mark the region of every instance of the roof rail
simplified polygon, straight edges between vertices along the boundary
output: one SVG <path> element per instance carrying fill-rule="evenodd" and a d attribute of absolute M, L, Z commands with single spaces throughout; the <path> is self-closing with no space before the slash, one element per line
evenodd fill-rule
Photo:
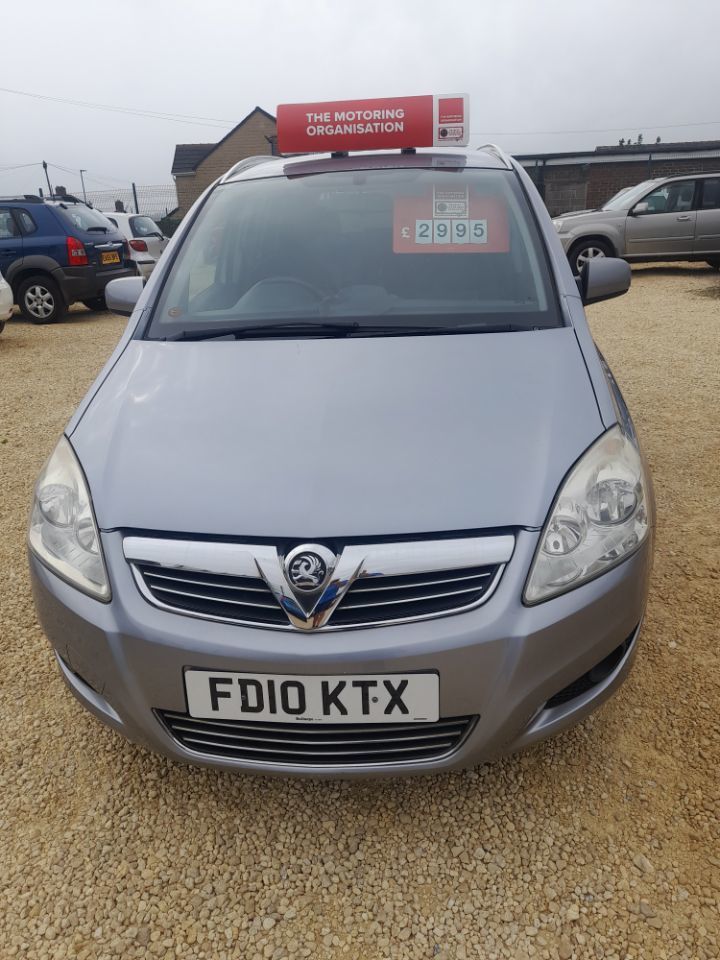
<path fill-rule="evenodd" d="M 507 169 L 512 169 L 512 163 L 510 157 L 497 145 L 492 143 L 488 143 L 477 147 L 478 151 L 482 150 L 492 154 L 503 163 Z"/>
<path fill-rule="evenodd" d="M 271 155 L 256 155 L 244 158 L 227 171 L 221 178 L 221 182 L 226 182 L 229 178 L 266 161 L 274 159 Z"/>
<path fill-rule="evenodd" d="M 44 203 L 43 198 L 37 195 L 25 194 L 21 196 L 14 195 L 8 196 L 0 196 L 0 201 L 7 202 L 34 203 Z"/>
<path fill-rule="evenodd" d="M 55 193 L 45 198 L 57 202 L 63 202 L 78 203 L 90 207 L 93 205 L 86 201 L 73 195 L 65 193 L 66 194 L 59 194 Z"/>

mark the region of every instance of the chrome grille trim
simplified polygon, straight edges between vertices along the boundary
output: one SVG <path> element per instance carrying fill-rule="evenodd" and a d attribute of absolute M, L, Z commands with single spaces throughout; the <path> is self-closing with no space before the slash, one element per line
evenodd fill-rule
<path fill-rule="evenodd" d="M 255 601 L 244 600 L 240 601 L 229 598 L 215 597 L 209 595 L 162 587 L 163 588 L 155 587 L 159 592 L 181 596 L 185 596 L 200 600 L 205 600 L 220 603 L 264 608 L 271 609 L 276 609 L 276 603 L 263 603 Z"/>
<path fill-rule="evenodd" d="M 198 586 L 208 586 L 220 589 L 236 590 L 241 589 L 244 591 L 263 593 L 270 593 L 269 589 L 266 584 L 261 587 L 244 585 L 241 587 L 237 587 L 231 584 L 223 584 L 220 582 L 212 582 L 200 580 L 193 580 L 188 578 L 184 578 L 176 575 L 170 576 L 166 574 L 158 573 L 154 570 L 148 569 L 145 576 L 149 576 L 154 580 L 158 579 L 176 583 L 181 582 L 200 585 Z"/>
<path fill-rule="evenodd" d="M 201 756 L 241 760 L 259 766 L 265 764 L 295 766 L 299 765 L 323 767 L 334 766 L 397 764 L 441 759 L 454 753 L 470 734 L 478 717 L 442 718 L 435 723 L 326 725 L 322 724 L 293 724 L 197 719 L 183 713 L 157 710 L 156 714 L 170 736 L 186 750 Z"/>
<path fill-rule="evenodd" d="M 411 603 L 418 602 L 418 598 L 392 598 L 382 601 L 377 601 L 354 603 L 345 602 L 342 606 L 344 610 L 383 606 L 406 603 Z M 422 601 L 431 600 L 477 592 L 477 587 L 462 590 L 448 591 L 439 593 L 427 594 L 422 594 Z"/>
<path fill-rule="evenodd" d="M 461 577 L 456 577 L 438 580 L 431 580 L 422 582 L 416 581 L 404 584 L 396 584 L 388 586 L 379 586 L 377 581 L 370 578 L 356 581 L 354 587 L 355 592 L 393 591 L 403 589 L 410 589 L 416 587 L 458 583 L 478 579 L 492 577 L 492 572 L 484 572 L 482 573 L 474 574 Z"/>
<path fill-rule="evenodd" d="M 163 609 L 204 619 L 255 626 L 266 629 L 345 630 L 430 619 L 468 611 L 489 600 L 514 549 L 514 536 L 497 536 L 354 545 L 347 545 L 330 567 L 325 581 L 309 599 L 292 588 L 285 577 L 282 557 L 275 546 L 125 537 L 123 548 L 139 590 L 150 603 Z"/>

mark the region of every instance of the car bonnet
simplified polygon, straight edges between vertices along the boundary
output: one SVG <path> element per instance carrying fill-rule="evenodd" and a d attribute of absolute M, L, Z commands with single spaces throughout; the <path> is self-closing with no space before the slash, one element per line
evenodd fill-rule
<path fill-rule="evenodd" d="M 541 527 L 564 474 L 603 429 L 592 386 L 572 327 L 541 331 L 474 335 L 182 343 L 131 340 L 97 391 L 70 437 L 88 478 L 99 525 L 103 529 L 127 528 L 206 535 L 285 537 L 373 536 L 514 526 Z"/>

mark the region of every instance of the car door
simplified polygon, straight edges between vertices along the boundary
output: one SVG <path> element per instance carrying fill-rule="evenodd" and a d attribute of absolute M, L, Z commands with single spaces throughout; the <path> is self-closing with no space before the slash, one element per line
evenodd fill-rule
<path fill-rule="evenodd" d="M 628 259 L 657 258 L 676 258 L 691 257 L 693 253 L 696 219 L 696 180 L 682 180 L 666 183 L 647 194 L 629 211 L 626 223 L 626 255 Z"/>
<path fill-rule="evenodd" d="M 0 207 L 0 272 L 7 278 L 11 264 L 21 261 L 23 256 L 23 245 L 21 231 L 10 207 Z"/>
<path fill-rule="evenodd" d="M 699 181 L 700 189 L 697 216 L 694 251 L 696 255 L 720 256 L 720 176 Z"/>

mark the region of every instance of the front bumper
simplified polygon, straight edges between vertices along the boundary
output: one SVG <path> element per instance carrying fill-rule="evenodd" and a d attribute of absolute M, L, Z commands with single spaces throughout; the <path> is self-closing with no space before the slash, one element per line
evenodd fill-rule
<path fill-rule="evenodd" d="M 121 533 L 103 533 L 102 537 L 114 598 L 106 605 L 87 597 L 49 572 L 33 555 L 29 558 L 38 617 L 56 652 L 64 679 L 78 699 L 96 716 L 131 739 L 173 759 L 221 767 L 287 775 L 372 776 L 427 772 L 468 766 L 527 746 L 578 722 L 613 694 L 630 670 L 635 652 L 635 637 L 644 612 L 651 564 L 651 544 L 649 540 L 629 559 L 601 577 L 566 594 L 533 607 L 522 606 L 521 595 L 537 541 L 537 532 L 519 531 L 514 553 L 493 596 L 483 605 L 466 613 L 413 623 L 337 632 L 294 633 L 207 621 L 158 609 L 141 596 L 122 551 Z M 329 675 L 438 671 L 440 676 L 440 718 L 473 715 L 479 718 L 455 752 L 437 759 L 365 765 L 327 766 L 229 760 L 188 750 L 172 737 L 153 711 L 187 711 L 182 672 L 185 667 L 264 673 Z M 633 642 L 603 681 L 556 707 L 545 706 L 554 695 L 584 674 L 630 638 Z"/>

